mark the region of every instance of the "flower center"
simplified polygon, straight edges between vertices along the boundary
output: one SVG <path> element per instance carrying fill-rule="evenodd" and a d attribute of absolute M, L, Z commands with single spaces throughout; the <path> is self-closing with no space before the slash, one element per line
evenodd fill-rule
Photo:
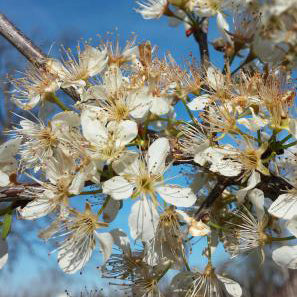
<path fill-rule="evenodd" d="M 153 187 L 152 178 L 150 176 L 146 175 L 142 176 L 140 176 L 137 183 L 137 187 L 140 192 L 144 192 L 146 193 L 151 192 L 153 191 Z"/>

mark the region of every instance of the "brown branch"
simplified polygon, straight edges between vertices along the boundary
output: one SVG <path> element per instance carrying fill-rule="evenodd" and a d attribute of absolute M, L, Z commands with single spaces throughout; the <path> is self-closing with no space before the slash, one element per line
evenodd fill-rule
<path fill-rule="evenodd" d="M 208 213 L 216 199 L 220 197 L 223 192 L 226 188 L 228 186 L 232 185 L 232 181 L 231 179 L 226 177 L 220 176 L 218 179 L 216 184 L 207 197 L 203 202 L 195 214 L 196 219 L 199 220 L 207 213 Z"/>
<path fill-rule="evenodd" d="M 214 188 L 210 192 L 200 207 L 197 211 L 195 215 L 199 220 L 202 216 L 210 210 L 213 204 L 221 195 L 225 189 L 229 186 L 236 186 L 247 187 L 247 182 L 241 184 L 240 179 L 241 173 L 237 176 L 233 177 L 225 177 L 220 175 L 212 172 L 210 173 L 217 177 L 217 182 Z M 278 176 L 270 175 L 269 176 L 261 174 L 261 179 L 260 183 L 255 187 L 263 191 L 265 197 L 269 198 L 274 201 L 282 194 L 286 191 L 293 188 L 286 180 Z M 186 160 L 177 160 L 172 164 L 177 165 L 181 165 L 181 164 L 194 166 L 203 171 L 209 172 L 209 169 L 205 168 L 194 163 L 192 159 Z"/>
<path fill-rule="evenodd" d="M 16 48 L 23 56 L 27 58 L 27 60 L 33 64 L 38 68 L 43 69 L 45 68 L 45 64 L 48 60 L 48 56 L 42 52 L 42 50 L 35 45 L 33 43 L 30 39 L 26 36 L 17 28 L 16 28 L 14 24 L 8 20 L 4 14 L 0 14 L 0 34 Z M 62 88 L 62 90 L 76 101 L 79 100 L 79 95 L 74 88 Z"/>
<path fill-rule="evenodd" d="M 194 29 L 193 34 L 195 39 L 198 44 L 200 53 L 200 57 L 201 61 L 202 69 L 205 70 L 209 67 L 210 63 L 209 51 L 208 46 L 207 34 L 208 26 L 208 20 L 209 19 L 205 18 L 199 22 Z"/>
<path fill-rule="evenodd" d="M 7 40 L 23 55 L 32 63 L 38 66 L 42 66 L 47 58 L 38 47 L 34 45 L 30 39 L 29 39 L 19 30 L 6 18 L 4 14 L 0 14 L 0 34 Z"/>

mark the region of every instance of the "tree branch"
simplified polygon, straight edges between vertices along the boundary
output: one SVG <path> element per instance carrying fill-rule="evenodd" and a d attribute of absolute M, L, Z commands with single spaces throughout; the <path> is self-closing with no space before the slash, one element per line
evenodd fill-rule
<path fill-rule="evenodd" d="M 208 68 L 210 64 L 209 57 L 209 53 L 207 36 L 208 24 L 208 20 L 209 19 L 205 18 L 200 21 L 194 29 L 193 34 L 195 39 L 198 44 L 200 53 L 201 65 L 204 70 Z"/>
<path fill-rule="evenodd" d="M 4 14 L 0 14 L 0 34 L 16 48 L 23 56 L 27 58 L 27 60 L 33 64 L 38 68 L 44 69 L 45 64 L 48 58 L 47 55 L 42 52 L 42 50 L 32 43 L 32 41 L 26 36 L 8 20 Z M 78 93 L 76 92 L 74 88 L 62 88 L 62 90 L 76 101 L 80 98 Z"/>

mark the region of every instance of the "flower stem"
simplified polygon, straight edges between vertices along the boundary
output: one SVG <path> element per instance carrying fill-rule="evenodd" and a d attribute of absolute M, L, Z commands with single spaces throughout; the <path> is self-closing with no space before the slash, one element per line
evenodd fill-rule
<path fill-rule="evenodd" d="M 283 149 L 286 149 L 293 146 L 297 145 L 297 141 L 295 141 L 286 145 L 282 146 Z"/>
<path fill-rule="evenodd" d="M 79 195 L 91 195 L 99 193 L 103 193 L 102 192 L 101 188 L 100 190 L 90 191 L 85 191 L 80 193 Z"/>
<path fill-rule="evenodd" d="M 60 107 L 63 111 L 71 111 L 71 109 L 64 104 L 54 93 L 50 93 L 48 97 L 47 96 L 47 100 L 55 104 Z"/>
<path fill-rule="evenodd" d="M 287 237 L 277 238 L 273 237 L 269 237 L 269 240 L 273 242 L 284 241 L 293 240 L 297 238 L 294 236 L 289 236 Z"/>
<path fill-rule="evenodd" d="M 280 142 L 280 144 L 283 144 L 284 143 L 292 137 L 292 134 L 287 135 L 284 139 L 283 138 Z"/>
<path fill-rule="evenodd" d="M 111 198 L 111 196 L 107 196 L 107 197 L 104 202 L 102 206 L 99 210 L 98 212 L 98 216 L 100 216 L 101 215 L 108 204 Z"/>

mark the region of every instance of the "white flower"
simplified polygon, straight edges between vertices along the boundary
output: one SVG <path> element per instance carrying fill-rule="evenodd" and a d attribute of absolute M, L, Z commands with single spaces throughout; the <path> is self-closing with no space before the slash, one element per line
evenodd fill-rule
<path fill-rule="evenodd" d="M 17 139 L 12 139 L 7 141 L 1 145 L 0 146 L 0 187 L 4 187 L 10 184 L 10 180 L 9 178 L 11 174 L 16 173 L 17 169 L 17 162 L 15 158 L 15 156 L 18 152 L 21 141 L 21 138 L 15 138 Z"/>
<path fill-rule="evenodd" d="M 85 102 L 89 99 L 96 100 L 96 105 L 103 111 L 97 111 L 101 113 L 101 121 L 115 121 L 119 122 L 123 120 L 127 120 L 130 116 L 136 119 L 142 119 L 148 112 L 151 106 L 151 102 L 140 92 L 128 89 L 125 79 L 122 75 L 120 68 L 115 66 L 111 67 L 105 72 L 102 85 L 97 85 L 89 88 L 82 96 Z"/>
<path fill-rule="evenodd" d="M 73 87 L 80 93 L 82 92 L 87 80 L 91 77 L 96 75 L 103 71 L 107 64 L 108 58 L 106 49 L 102 50 L 97 49 L 88 45 L 85 45 L 85 48 L 82 52 L 79 46 L 77 47 L 78 55 L 78 60 L 74 57 L 70 50 L 64 50 L 66 58 L 61 64 L 58 60 L 50 60 L 48 63 L 48 67 L 53 74 L 57 75 L 62 82 L 62 87 L 66 88 Z"/>
<path fill-rule="evenodd" d="M 132 141 L 137 135 L 138 131 L 137 124 L 133 121 L 126 120 L 119 123 L 112 123 L 112 122 L 107 125 L 100 120 L 100 113 L 101 109 L 97 107 L 90 106 L 82 111 L 81 118 L 81 123 L 83 136 L 91 143 L 88 149 L 91 159 L 100 160 L 110 162 L 117 158 L 125 149 L 125 145 Z"/>
<path fill-rule="evenodd" d="M 81 269 L 89 260 L 96 244 L 96 239 L 98 240 L 100 248 L 103 254 L 104 264 L 108 259 L 112 252 L 112 245 L 114 241 L 110 232 L 100 233 L 96 232 L 96 229 L 108 226 L 108 223 L 100 222 L 98 220 L 98 215 L 93 214 L 89 203 L 86 203 L 85 210 L 83 213 L 78 212 L 74 210 L 70 210 L 71 214 L 67 219 L 61 229 L 61 233 L 67 236 L 58 248 L 58 264 L 65 273 L 72 274 Z"/>
<path fill-rule="evenodd" d="M 159 18 L 166 12 L 168 4 L 168 0 L 147 0 L 147 2 L 142 2 L 138 1 L 137 3 L 139 6 L 140 7 L 134 10 L 142 15 L 144 19 L 150 19 Z"/>
<path fill-rule="evenodd" d="M 145 86 L 139 90 L 137 94 L 137 100 L 140 102 L 144 102 L 141 104 L 145 104 L 150 107 L 150 112 L 158 116 L 164 115 L 168 114 L 171 110 L 172 95 L 167 93 L 160 89 L 157 90 L 157 92 L 154 88 L 150 89 L 152 88 Z M 154 83 L 152 83 L 152 86 L 154 86 Z"/>
<path fill-rule="evenodd" d="M 204 17 L 209 17 L 217 15 L 217 24 L 219 29 L 224 37 L 229 41 L 231 41 L 230 35 L 227 34 L 226 31 L 229 31 L 229 26 L 224 16 L 224 12 L 222 11 L 226 9 L 226 8 L 230 8 L 234 5 L 232 1 L 226 0 L 196 0 L 195 3 L 194 10 L 197 15 Z"/>
<path fill-rule="evenodd" d="M 141 237 L 147 240 L 152 237 L 156 226 L 151 222 L 157 223 L 158 214 L 156 210 L 156 205 L 158 205 L 157 194 L 166 202 L 175 206 L 188 207 L 193 205 L 196 199 L 195 195 L 190 188 L 183 188 L 177 185 L 164 184 L 163 175 L 167 169 L 165 163 L 166 158 L 170 150 L 169 141 L 165 138 L 158 138 L 149 148 L 146 156 L 140 156 L 137 154 L 129 153 L 118 161 L 113 163 L 113 168 L 118 175 L 103 183 L 103 192 L 110 195 L 117 200 L 126 199 L 130 197 L 140 197 L 140 199 L 134 204 L 129 218 L 131 230 L 133 238 Z"/>
<path fill-rule="evenodd" d="M 269 239 L 265 231 L 268 221 L 268 216 L 263 216 L 259 219 L 258 217 L 257 219 L 245 208 L 242 210 L 240 210 L 235 213 L 234 221 L 232 220 L 227 221 L 227 225 L 226 229 L 224 233 L 226 241 L 224 243 L 225 247 L 232 257 L 238 256 L 239 254 L 244 253 L 250 252 L 259 247 L 262 254 L 262 258 L 264 261 L 264 253 L 263 248 L 265 244 L 269 242 Z"/>
<path fill-rule="evenodd" d="M 53 93 L 60 88 L 60 83 L 57 75 L 51 73 L 45 70 L 33 66 L 27 70 L 24 77 L 19 79 L 14 80 L 13 83 L 15 88 L 13 92 L 12 99 L 19 107 L 25 110 L 29 110 L 35 107 L 40 101 L 44 100 Z"/>
<path fill-rule="evenodd" d="M 239 284 L 232 280 L 221 276 L 216 274 L 211 266 L 207 265 L 204 272 L 180 272 L 172 279 L 171 286 L 172 293 L 178 293 L 177 297 L 178 296 L 192 297 L 201 296 L 206 297 L 210 296 L 217 297 L 222 297 L 226 296 L 231 297 L 242 297 L 242 290 Z"/>
<path fill-rule="evenodd" d="M 282 194 L 272 203 L 268 210 L 269 213 L 274 216 L 280 218 L 288 220 L 292 219 L 297 213 L 297 198 L 296 189 L 294 188 L 291 192 L 289 191 L 288 193 Z"/>
<path fill-rule="evenodd" d="M 40 186 L 36 187 L 27 188 L 23 194 L 23 195 L 34 199 L 23 208 L 18 208 L 18 210 L 22 219 L 33 220 L 46 215 L 52 212 L 57 211 L 60 216 L 64 216 L 67 215 L 68 197 L 72 194 L 77 194 L 78 187 L 76 186 L 75 173 L 75 165 L 73 160 L 60 152 L 55 158 L 52 158 L 47 161 L 46 176 L 49 182 L 43 182 L 31 176 Z"/>
<path fill-rule="evenodd" d="M 164 259 L 172 260 L 172 264 L 171 269 L 180 269 L 184 267 L 183 255 L 185 254 L 185 251 L 183 239 L 185 236 L 181 229 L 181 226 L 179 222 L 179 215 L 177 210 L 175 210 L 173 206 L 169 206 L 171 207 L 167 207 L 161 215 L 156 229 L 154 238 L 148 242 L 146 242 L 145 251 L 145 256 L 144 260 L 151 266 L 157 265 Z"/>
<path fill-rule="evenodd" d="M 20 128 L 16 128 L 10 132 L 20 135 L 24 140 L 20 148 L 21 162 L 25 163 L 26 167 L 35 167 L 35 171 L 37 171 L 41 165 L 51 157 L 53 156 L 55 150 L 60 149 L 65 151 L 66 147 L 63 147 L 63 138 L 67 138 L 67 135 L 72 131 L 78 129 L 80 120 L 79 115 L 73 112 L 67 111 L 56 114 L 46 126 L 40 119 L 38 123 L 35 123 L 30 120 L 23 118 L 20 122 Z"/>
<path fill-rule="evenodd" d="M 179 126 L 179 129 L 182 133 L 180 138 L 179 139 L 179 143 L 184 155 L 189 156 L 194 156 L 194 161 L 200 165 L 204 165 L 204 163 L 203 156 L 210 148 L 210 142 L 205 132 L 201 126 L 196 127 L 196 126 L 187 123 Z"/>

